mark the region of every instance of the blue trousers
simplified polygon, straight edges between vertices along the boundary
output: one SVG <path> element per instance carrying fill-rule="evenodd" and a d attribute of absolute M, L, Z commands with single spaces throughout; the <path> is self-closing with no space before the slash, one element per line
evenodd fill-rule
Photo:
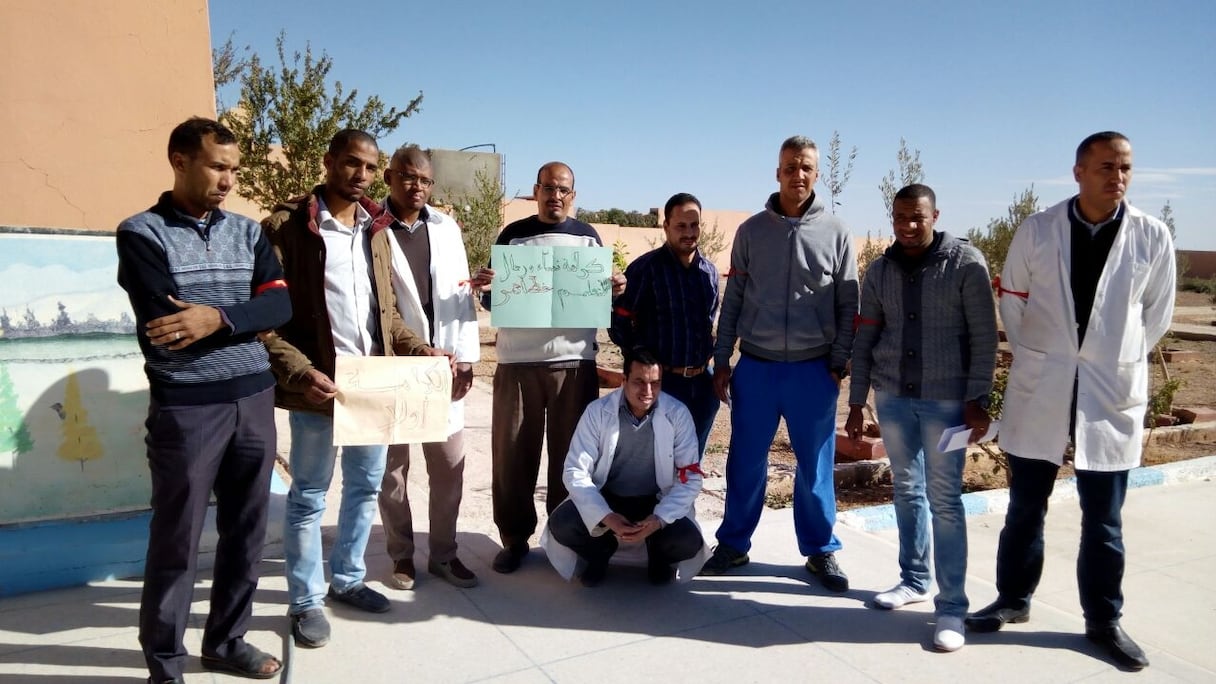
<path fill-rule="evenodd" d="M 740 360 L 731 377 L 731 411 L 732 433 L 726 467 L 726 494 L 724 518 L 716 534 L 719 542 L 741 552 L 749 551 L 752 535 L 761 517 L 768 472 L 768 454 L 780 420 L 785 419 L 797 463 L 794 484 L 793 512 L 799 552 L 806 556 L 840 550 L 841 544 L 833 532 L 836 514 L 834 470 L 836 407 L 839 391 L 830 374 L 827 358 L 798 362 L 767 362 L 744 356 Z"/>
<path fill-rule="evenodd" d="M 1123 602 L 1121 586 L 1125 563 L 1121 515 L 1128 482 L 1128 471 L 1103 472 L 1076 471 L 1076 482 L 1082 514 L 1081 538 L 1077 567 L 1077 575 L 1081 606 L 1088 626 L 1107 626 L 1119 620 Z M 1041 577 L 1044 559 L 1044 522 L 1058 467 L 1052 462 L 1009 455 L 1010 483 L 1010 501 L 998 547 L 996 575 L 997 590 L 1003 599 L 1020 607 L 1028 605 Z"/>
<path fill-rule="evenodd" d="M 721 403 L 714 390 L 712 370 L 707 369 L 704 373 L 688 378 L 666 371 L 662 377 L 662 390 L 684 403 L 692 416 L 697 436 L 700 456 L 704 456 L 708 438 Z"/>

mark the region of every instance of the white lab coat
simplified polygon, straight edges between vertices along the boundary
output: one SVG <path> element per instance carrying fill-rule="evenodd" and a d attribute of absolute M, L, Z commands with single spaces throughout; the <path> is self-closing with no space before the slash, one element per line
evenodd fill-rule
<path fill-rule="evenodd" d="M 433 335 L 420 302 L 412 270 L 396 238 L 389 240 L 392 252 L 392 280 L 398 310 L 406 325 L 435 347 L 454 353 L 457 362 L 473 363 L 480 360 L 480 344 L 478 326 L 471 289 L 468 284 L 469 270 L 460 227 L 452 218 L 428 206 L 427 226 L 430 249 L 430 274 L 435 327 Z M 452 403 L 448 421 L 448 436 L 464 427 L 463 399 Z"/>
<path fill-rule="evenodd" d="M 589 532 L 593 534 L 605 533 L 604 528 L 597 529 L 602 519 L 612 512 L 601 493 L 610 471 L 619 439 L 620 425 L 619 409 L 623 400 L 623 391 L 618 389 L 592 402 L 580 418 L 565 460 L 563 481 Z M 660 493 L 654 513 L 667 525 L 687 516 L 696 524 L 694 505 L 703 483 L 699 469 L 679 471 L 699 463 L 699 448 L 694 424 L 687 408 L 672 396 L 661 392 L 652 415 L 654 432 L 655 474 Z M 553 566 L 567 581 L 573 577 L 579 560 L 576 552 L 552 539 L 547 522 L 539 540 Z M 678 581 L 690 581 L 709 557 L 708 547 L 703 544 L 700 553 L 676 565 Z"/>
<path fill-rule="evenodd" d="M 1173 311 L 1175 284 L 1175 253 L 1167 226 L 1128 204 L 1099 281 L 1083 347 L 1078 347 L 1074 301 L 1070 282 L 1071 234 L 1068 200 L 1029 217 L 1015 232 L 1001 277 L 1000 312 L 1014 356 L 1004 400 L 1000 439 L 1002 448 L 1014 455 L 1061 464 L 1067 441 L 1074 376 L 1077 380 L 1075 467 L 1080 470 L 1123 471 L 1140 464 L 1144 418 L 1149 394 L 1148 353 L 1169 327 Z"/>

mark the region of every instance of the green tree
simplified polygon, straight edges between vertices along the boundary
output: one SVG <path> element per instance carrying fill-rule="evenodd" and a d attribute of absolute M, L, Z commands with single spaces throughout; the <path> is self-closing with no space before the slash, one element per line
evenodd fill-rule
<path fill-rule="evenodd" d="M 617 208 L 611 208 L 604 210 L 593 210 L 579 209 L 576 214 L 576 219 L 589 223 L 596 223 L 618 225 L 628 227 L 658 227 L 657 215 L 653 212 L 644 213 L 636 211 L 628 211 Z"/>
<path fill-rule="evenodd" d="M 267 212 L 280 201 L 306 193 L 323 178 L 322 159 L 332 136 L 344 128 L 358 128 L 378 139 L 399 127 L 403 120 L 419 111 L 423 96 L 421 92 L 401 110 L 387 105 L 375 94 L 359 105 L 357 89 L 346 93 L 340 81 L 333 82 L 332 93 L 328 78 L 334 62 L 324 51 L 316 58 L 307 44 L 303 53 L 296 51 L 288 58 L 285 33 L 280 33 L 276 41 L 279 66 L 265 66 L 261 57 L 254 52 L 240 70 L 241 89 L 238 105 L 222 113 L 220 118 L 236 135 L 242 156 L 242 170 L 237 192 Z M 381 197 L 387 194 L 387 188 L 379 176 L 367 192 L 370 197 Z"/>
<path fill-rule="evenodd" d="M 223 45 L 212 50 L 213 64 L 213 80 L 216 93 L 216 111 L 221 114 L 227 109 L 220 95 L 220 90 L 229 84 L 237 81 L 248 65 L 248 59 L 240 55 L 233 41 L 233 34 L 230 34 Z M 250 47 L 246 46 L 242 50 L 247 53 Z"/>
<path fill-rule="evenodd" d="M 825 158 L 827 162 L 827 174 L 820 178 L 830 194 L 830 208 L 834 215 L 836 211 L 836 207 L 842 204 L 838 199 L 850 179 L 858 149 L 854 145 L 845 160 L 841 155 L 841 141 L 838 131 L 834 131 L 828 146 L 828 153 Z"/>
<path fill-rule="evenodd" d="M 1184 278 L 1189 268 L 1189 260 L 1186 255 L 1177 250 L 1176 239 L 1176 228 L 1173 210 L 1170 202 L 1168 199 L 1163 206 L 1160 213 L 1159 218 L 1168 227 L 1171 237 L 1175 244 L 1176 254 L 1176 277 L 1180 281 Z"/>
<path fill-rule="evenodd" d="M 474 177 L 474 190 L 470 193 L 434 200 L 437 205 L 449 207 L 453 216 L 461 226 L 464 243 L 471 273 L 477 268 L 490 262 L 490 251 L 503 224 L 503 208 L 504 190 L 498 179 L 482 170 L 478 170 Z"/>
<path fill-rule="evenodd" d="M 909 150 L 905 139 L 901 137 L 899 150 L 897 152 L 897 161 L 899 168 L 899 174 L 897 178 L 895 170 L 889 170 L 887 174 L 882 180 L 879 187 L 883 197 L 888 218 L 892 217 L 892 211 L 894 196 L 901 188 L 911 184 L 924 182 L 925 175 L 920 161 L 920 150 Z M 899 185 L 895 185 L 898 177 Z"/>
<path fill-rule="evenodd" d="M 991 276 L 996 277 L 1002 271 L 1010 244 L 1016 230 L 1030 215 L 1039 211 L 1038 198 L 1032 185 L 1015 198 L 1007 210 L 1006 216 L 990 220 L 985 231 L 974 227 L 967 232 L 967 239 L 982 252 L 985 258 Z"/>
<path fill-rule="evenodd" d="M 32 450 L 34 443 L 24 418 L 17 404 L 17 395 L 6 363 L 0 363 L 0 451 L 7 451 L 18 455 L 26 453 Z"/>
<path fill-rule="evenodd" d="M 72 370 L 67 377 L 61 410 L 63 435 L 58 451 L 58 457 L 66 460 L 79 462 L 83 473 L 86 461 L 102 458 L 103 450 L 96 429 L 89 423 L 87 410 L 83 405 L 76 373 Z"/>

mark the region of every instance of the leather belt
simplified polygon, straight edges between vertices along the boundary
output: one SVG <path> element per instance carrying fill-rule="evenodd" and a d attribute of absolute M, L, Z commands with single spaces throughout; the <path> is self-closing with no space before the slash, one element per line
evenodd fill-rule
<path fill-rule="evenodd" d="M 686 378 L 690 378 L 698 376 L 706 371 L 706 365 L 694 367 L 678 367 L 664 366 L 664 371 L 679 376 Z"/>

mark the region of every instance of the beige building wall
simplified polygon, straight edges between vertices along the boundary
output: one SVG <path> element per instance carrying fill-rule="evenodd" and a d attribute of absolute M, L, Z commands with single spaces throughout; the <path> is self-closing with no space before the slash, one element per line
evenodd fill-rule
<path fill-rule="evenodd" d="M 626 260 L 630 262 L 664 242 L 665 237 L 662 228 L 625 227 L 613 224 L 593 224 L 605 246 L 613 246 L 620 242 L 626 254 Z M 705 227 L 702 234 L 703 243 L 707 232 L 718 229 L 722 234 L 722 249 L 711 258 L 723 278 L 729 270 L 731 246 L 739 225 L 755 212 L 705 209 L 702 214 L 702 220 Z M 533 199 L 515 198 L 504 204 L 504 225 L 537 213 L 537 204 Z M 854 236 L 855 250 L 858 254 L 868 240 L 865 236 Z M 890 240 L 881 240 L 884 245 Z"/>
<path fill-rule="evenodd" d="M 88 0 L 2 0 L 0 7 L 0 126 L 5 135 L 0 151 L 0 225 L 105 230 L 114 230 L 120 220 L 151 205 L 159 193 L 171 187 L 172 177 L 166 154 L 167 137 L 174 126 L 191 115 L 215 117 L 207 0 L 130 0 L 95 2 Z"/>

